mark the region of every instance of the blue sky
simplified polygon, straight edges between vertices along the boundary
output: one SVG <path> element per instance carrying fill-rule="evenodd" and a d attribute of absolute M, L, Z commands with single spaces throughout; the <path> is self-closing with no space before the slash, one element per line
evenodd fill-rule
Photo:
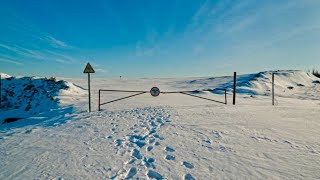
<path fill-rule="evenodd" d="M 86 1 L 82 0 L 1 0 L 0 5 L 0 71 L 6 73 L 15 75 L 56 76 L 63 77 L 83 77 L 82 72 L 87 61 L 91 63 L 96 71 L 95 77 L 117 77 L 121 75 L 127 77 L 167 77 L 232 75 L 234 71 L 241 73 L 249 73 L 267 70 L 288 69 L 300 69 L 305 70 L 315 68 L 320 69 L 320 0 L 270 0 L 266 1 L 254 0 L 139 0 L 135 1 L 101 0 Z"/>

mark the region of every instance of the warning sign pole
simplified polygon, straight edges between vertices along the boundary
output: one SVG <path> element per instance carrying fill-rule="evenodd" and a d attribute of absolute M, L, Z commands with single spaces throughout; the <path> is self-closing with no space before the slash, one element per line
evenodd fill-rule
<path fill-rule="evenodd" d="M 88 75 L 88 92 L 89 108 L 89 112 L 91 112 L 91 96 L 90 81 L 90 75 L 91 73 L 95 73 L 95 72 L 91 65 L 89 64 L 91 63 L 87 63 L 86 67 L 85 68 L 83 73 L 87 73 Z"/>
<path fill-rule="evenodd" d="M 89 104 L 89 112 L 91 112 L 91 96 L 90 83 L 90 73 L 88 73 L 88 90 Z"/>

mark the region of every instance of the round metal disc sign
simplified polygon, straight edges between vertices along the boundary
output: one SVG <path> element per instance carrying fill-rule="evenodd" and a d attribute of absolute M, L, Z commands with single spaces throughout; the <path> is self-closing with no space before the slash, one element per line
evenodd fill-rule
<path fill-rule="evenodd" d="M 160 89 L 157 87 L 153 87 L 152 89 L 151 87 L 150 94 L 155 97 L 158 96 L 159 96 L 160 92 Z"/>

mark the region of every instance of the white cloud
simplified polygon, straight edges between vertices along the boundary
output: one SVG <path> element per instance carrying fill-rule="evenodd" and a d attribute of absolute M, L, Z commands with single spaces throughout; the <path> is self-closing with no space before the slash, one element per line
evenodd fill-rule
<path fill-rule="evenodd" d="M 0 48 L 6 49 L 7 50 L 17 55 L 31 58 L 43 59 L 46 56 L 43 56 L 43 54 L 37 51 L 24 48 L 23 48 L 19 46 L 11 46 L 3 44 L 0 44 Z"/>
<path fill-rule="evenodd" d="M 52 47 L 57 48 L 62 48 L 62 49 L 66 48 L 70 48 L 71 47 L 64 42 L 55 38 L 52 36 L 49 35 L 44 38 Z"/>
<path fill-rule="evenodd" d="M 7 58 L 3 59 L 5 58 L 0 58 L 0 61 L 9 63 L 17 65 L 23 65 L 23 64 L 17 61 L 10 59 Z"/>
<path fill-rule="evenodd" d="M 79 64 L 83 62 L 78 59 L 61 52 L 49 50 L 41 50 L 43 51 L 38 50 L 34 50 L 14 45 L 15 46 L 11 46 L 4 44 L 0 44 L 0 49 L 4 49 L 10 52 L 11 55 L 6 55 L 9 59 L 13 59 L 17 58 L 13 56 L 18 56 L 26 60 L 34 60 L 51 61 L 55 61 L 59 63 L 66 64 Z"/>

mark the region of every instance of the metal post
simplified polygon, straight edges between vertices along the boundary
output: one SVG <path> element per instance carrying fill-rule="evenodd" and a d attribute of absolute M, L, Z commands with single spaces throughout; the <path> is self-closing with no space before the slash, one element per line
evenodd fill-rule
<path fill-rule="evenodd" d="M 1 108 L 1 102 L 2 98 L 1 100 L 2 96 L 2 92 L 1 85 L 2 81 L 1 76 L 1 72 L 0 74 L 0 110 Z"/>
<path fill-rule="evenodd" d="M 235 105 L 236 101 L 236 72 L 234 72 L 234 84 L 233 97 L 233 105 Z"/>
<path fill-rule="evenodd" d="M 90 73 L 88 73 L 88 87 L 89 101 L 89 112 L 91 112 L 91 96 L 90 83 Z"/>
<path fill-rule="evenodd" d="M 225 104 L 227 104 L 227 90 L 225 88 Z"/>
<path fill-rule="evenodd" d="M 272 105 L 274 105 L 274 73 L 272 73 Z"/>
<path fill-rule="evenodd" d="M 100 106 L 100 96 L 101 90 L 99 88 L 99 93 L 98 104 L 99 102 L 98 107 L 98 111 L 101 111 Z"/>

